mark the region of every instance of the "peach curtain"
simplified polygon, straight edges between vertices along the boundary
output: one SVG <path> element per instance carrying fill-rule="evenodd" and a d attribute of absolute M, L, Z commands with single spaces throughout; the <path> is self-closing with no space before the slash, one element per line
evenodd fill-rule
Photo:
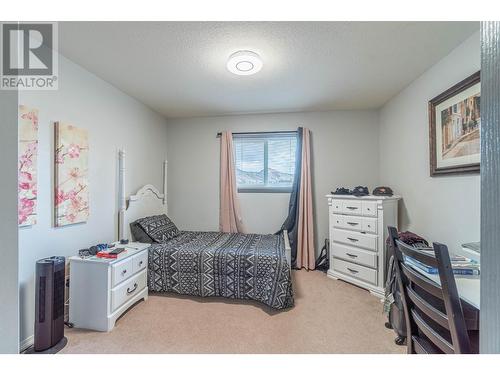
<path fill-rule="evenodd" d="M 219 230 L 222 232 L 243 233 L 244 231 L 238 197 L 235 172 L 232 132 L 228 131 L 223 131 L 221 135 L 220 172 L 220 207 Z"/>
<path fill-rule="evenodd" d="M 304 127 L 302 142 L 302 153 L 300 182 L 299 205 L 298 224 L 297 257 L 296 265 L 298 269 L 305 268 L 308 270 L 315 270 L 315 264 L 314 227 L 313 216 L 312 195 L 311 172 L 310 135 L 310 131 Z"/>

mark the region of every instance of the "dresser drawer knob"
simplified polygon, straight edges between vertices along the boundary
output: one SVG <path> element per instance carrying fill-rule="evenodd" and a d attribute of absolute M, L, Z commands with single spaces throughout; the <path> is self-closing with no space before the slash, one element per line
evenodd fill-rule
<path fill-rule="evenodd" d="M 346 253 L 346 255 L 353 258 L 357 258 L 357 255 L 349 253 Z"/>
<path fill-rule="evenodd" d="M 353 242 L 358 242 L 359 240 L 354 238 L 348 237 L 347 238 L 347 239 Z"/>
<path fill-rule="evenodd" d="M 122 272 L 123 276 L 124 275 L 128 272 L 127 271 L 125 268 Z"/>
<path fill-rule="evenodd" d="M 139 266 L 142 266 L 143 262 L 142 259 L 139 263 Z"/>
<path fill-rule="evenodd" d="M 359 272 L 359 271 L 349 268 L 347 268 L 348 272 L 349 270 L 350 272 L 355 274 Z"/>

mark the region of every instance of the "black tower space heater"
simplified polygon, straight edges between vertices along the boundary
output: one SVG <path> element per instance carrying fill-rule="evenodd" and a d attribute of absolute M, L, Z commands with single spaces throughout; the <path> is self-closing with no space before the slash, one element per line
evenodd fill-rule
<path fill-rule="evenodd" d="M 64 336 L 64 309 L 65 277 L 65 258 L 60 256 L 54 256 L 36 261 L 36 290 L 34 340 L 34 351 L 44 351 L 56 345 Z"/>

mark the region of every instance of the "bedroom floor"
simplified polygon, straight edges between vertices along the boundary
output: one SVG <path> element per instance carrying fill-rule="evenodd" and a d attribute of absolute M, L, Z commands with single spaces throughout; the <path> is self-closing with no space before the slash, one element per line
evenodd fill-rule
<path fill-rule="evenodd" d="M 194 298 L 170 294 L 166 295 L 150 294 L 148 301 L 137 304 L 118 320 L 113 331 L 106 333 L 75 329 L 66 329 L 68 344 L 60 353 L 405 353 L 406 348 L 394 344 L 394 332 L 384 327 L 385 318 L 381 312 L 382 304 L 366 291 L 346 283 L 328 278 L 323 272 L 293 271 L 294 283 L 295 307 L 289 311 L 277 312 L 252 302 L 227 300 L 219 298 Z"/>

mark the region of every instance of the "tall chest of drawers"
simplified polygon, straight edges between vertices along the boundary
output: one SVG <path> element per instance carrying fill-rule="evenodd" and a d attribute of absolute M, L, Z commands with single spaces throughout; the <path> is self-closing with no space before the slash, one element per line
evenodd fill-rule
<path fill-rule="evenodd" d="M 373 295 L 382 298 L 384 294 L 386 251 L 385 245 L 388 234 L 387 226 L 397 226 L 398 204 L 399 196 L 386 197 L 374 196 L 357 197 L 349 195 L 327 195 L 329 210 L 330 267 L 327 275 L 333 278 L 343 280 L 369 290 Z"/>

